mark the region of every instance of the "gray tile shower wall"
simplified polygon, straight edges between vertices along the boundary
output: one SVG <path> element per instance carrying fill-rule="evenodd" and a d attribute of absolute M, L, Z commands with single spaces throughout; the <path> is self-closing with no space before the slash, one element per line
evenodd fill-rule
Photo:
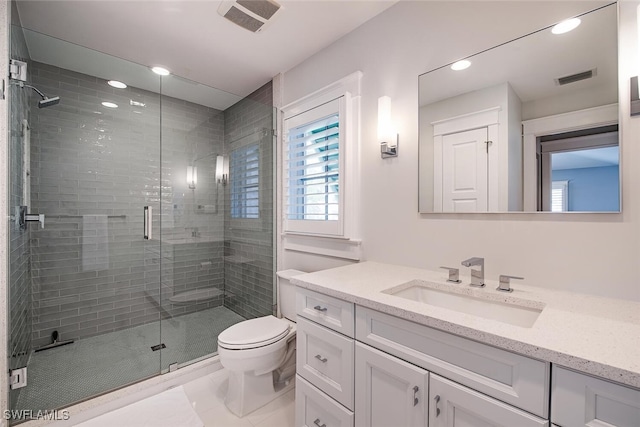
<path fill-rule="evenodd" d="M 31 230 L 33 301 L 33 348 L 49 343 L 52 331 L 59 330 L 62 339 L 77 339 L 126 328 L 223 304 L 221 298 L 189 304 L 173 304 L 169 298 L 181 292 L 203 288 L 223 288 L 222 261 L 223 243 L 221 238 L 224 218 L 223 199 L 210 179 L 215 173 L 215 155 L 223 150 L 224 116 L 220 111 L 132 87 L 123 90 L 111 88 L 102 79 L 35 62 L 32 67 L 34 84 L 48 95 L 62 97 L 59 105 L 37 111 L 32 120 L 32 211 L 46 214 L 45 230 Z M 154 206 L 154 239 L 143 240 L 143 206 Z M 186 166 L 194 162 L 203 170 L 198 188 L 192 191 L 186 184 Z M 210 243 L 180 246 L 195 234 Z M 115 110 L 100 106 L 106 100 L 119 104 Z M 197 205 L 208 205 L 205 213 Z"/>
<path fill-rule="evenodd" d="M 20 230 L 12 221 L 9 232 L 10 243 L 9 300 L 9 368 L 13 369 L 26 366 L 31 346 L 31 297 L 30 293 L 31 283 L 29 230 Z M 9 204 L 10 208 L 29 204 L 25 197 L 24 166 L 23 162 L 24 152 L 25 130 L 22 123 L 29 123 L 30 117 L 30 107 L 29 103 L 30 89 L 22 89 L 12 85 L 9 89 L 10 103 L 11 108 L 9 128 L 10 134 L 9 143 L 10 163 L 9 167 L 10 197 Z M 11 58 L 29 62 L 29 55 L 23 32 L 18 26 L 11 26 Z M 12 406 L 17 400 L 20 389 L 10 392 L 10 398 Z"/>
<path fill-rule="evenodd" d="M 230 199 L 233 185 L 232 181 L 225 188 L 226 207 L 225 216 L 225 288 L 226 292 L 225 305 L 245 318 L 252 318 L 271 314 L 273 301 L 273 264 L 275 253 L 273 245 L 273 210 L 274 150 L 272 133 L 273 121 L 272 82 L 269 82 L 241 101 L 225 110 L 225 138 L 227 154 L 250 144 L 256 144 L 259 148 L 259 218 L 240 218 L 236 213 L 232 213 Z"/>

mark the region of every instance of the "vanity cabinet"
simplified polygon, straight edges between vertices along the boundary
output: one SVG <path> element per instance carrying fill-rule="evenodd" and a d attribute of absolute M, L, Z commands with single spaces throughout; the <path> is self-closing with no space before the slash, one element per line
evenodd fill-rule
<path fill-rule="evenodd" d="M 355 393 L 356 391 L 355 418 L 356 426 L 380 426 L 427 427 L 428 385 L 429 373 L 424 369 L 418 367 L 363 344 L 356 343 Z"/>
<path fill-rule="evenodd" d="M 634 389 L 559 367 L 554 367 L 552 383 L 552 411 L 551 418 L 553 423 L 563 427 L 600 426 L 635 427 L 640 426 L 640 390 Z"/>
<path fill-rule="evenodd" d="M 366 308 L 306 289 L 298 288 L 296 297 L 297 331 L 296 425 L 315 427 L 351 426 L 364 427 L 399 427 L 512 425 L 521 427 L 547 426 L 549 378 L 549 364 L 522 356 Z M 537 417 L 521 409 L 541 415 Z"/>
<path fill-rule="evenodd" d="M 298 333 L 297 360 L 296 425 L 314 427 L 390 427 L 482 427 L 487 426 L 550 427 L 577 427 L 596 426 L 640 427 L 640 390 L 627 387 L 557 366 L 553 366 L 553 376 L 550 363 L 534 359 L 308 290 L 298 289 L 297 297 Z"/>

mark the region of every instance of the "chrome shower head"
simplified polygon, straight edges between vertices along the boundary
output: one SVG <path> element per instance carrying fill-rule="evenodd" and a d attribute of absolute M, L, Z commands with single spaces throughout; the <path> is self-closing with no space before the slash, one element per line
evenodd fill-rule
<path fill-rule="evenodd" d="M 17 81 L 15 82 L 11 82 L 11 84 L 19 85 L 22 88 L 26 87 L 30 88 L 36 92 L 42 99 L 42 100 L 38 102 L 38 108 L 44 108 L 58 104 L 60 101 L 60 97 L 56 96 L 51 98 L 46 96 L 45 94 L 35 87 L 31 85 L 26 84 L 22 81 Z"/>
<path fill-rule="evenodd" d="M 42 100 L 38 102 L 38 107 L 40 108 L 44 108 L 58 104 L 60 101 L 60 97 L 57 96 L 55 97 L 48 98 L 46 97 Z"/>

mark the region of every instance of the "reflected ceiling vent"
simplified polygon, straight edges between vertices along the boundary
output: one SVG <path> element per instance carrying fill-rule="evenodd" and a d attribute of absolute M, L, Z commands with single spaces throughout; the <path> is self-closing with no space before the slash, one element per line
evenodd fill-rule
<path fill-rule="evenodd" d="M 590 70 L 559 78 L 555 79 L 557 85 L 561 86 L 583 80 L 589 79 L 597 75 L 597 69 Z"/>
<path fill-rule="evenodd" d="M 252 32 L 258 32 L 263 30 L 281 7 L 279 4 L 272 0 L 238 0 L 234 1 L 224 0 L 218 8 L 218 13 L 222 16 L 234 23 Z"/>

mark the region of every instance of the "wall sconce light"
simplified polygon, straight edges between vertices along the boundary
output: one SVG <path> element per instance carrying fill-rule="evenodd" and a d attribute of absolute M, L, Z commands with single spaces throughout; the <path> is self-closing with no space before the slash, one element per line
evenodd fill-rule
<path fill-rule="evenodd" d="M 217 183 L 222 184 L 223 186 L 227 184 L 227 174 L 224 173 L 224 156 L 218 155 L 216 158 L 216 175 Z"/>
<path fill-rule="evenodd" d="M 380 143 L 381 157 L 384 159 L 398 156 L 398 145 L 399 139 L 398 135 L 393 128 L 391 122 L 391 99 L 387 96 L 383 96 L 378 99 L 378 142 Z"/>
<path fill-rule="evenodd" d="M 631 102 L 630 107 L 630 116 L 636 116 L 640 115 L 640 88 L 638 80 L 638 76 L 636 76 L 631 78 L 630 85 L 630 98 Z"/>
<path fill-rule="evenodd" d="M 195 166 L 187 166 L 187 182 L 189 189 L 194 189 L 196 188 L 197 180 L 197 167 Z"/>

